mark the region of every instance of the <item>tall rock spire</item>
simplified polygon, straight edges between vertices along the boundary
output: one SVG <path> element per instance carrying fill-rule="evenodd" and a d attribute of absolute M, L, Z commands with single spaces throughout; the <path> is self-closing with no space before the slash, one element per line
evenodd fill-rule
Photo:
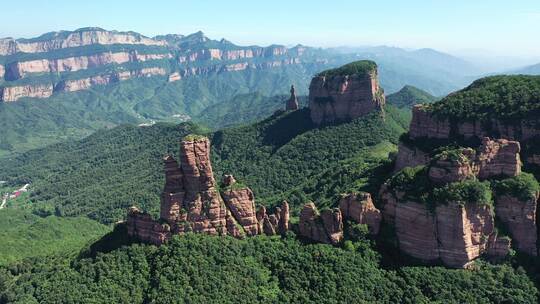
<path fill-rule="evenodd" d="M 296 94 L 294 85 L 291 85 L 291 90 L 290 88 L 291 95 L 286 104 L 286 111 L 294 110 L 298 110 L 299 108 L 299 106 Z"/>

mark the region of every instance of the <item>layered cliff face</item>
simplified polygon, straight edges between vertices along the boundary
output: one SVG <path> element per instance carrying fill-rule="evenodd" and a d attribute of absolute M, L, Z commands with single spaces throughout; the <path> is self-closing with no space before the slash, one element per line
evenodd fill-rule
<path fill-rule="evenodd" d="M 518 198 L 508 194 L 496 197 L 496 215 L 504 224 L 508 228 L 517 249 L 530 255 L 536 256 L 538 252 L 537 247 L 537 237 L 536 214 L 537 210 L 538 192 L 535 195 L 524 201 Z"/>
<path fill-rule="evenodd" d="M 315 204 L 311 202 L 305 205 L 301 211 L 299 218 L 298 232 L 303 237 L 312 241 L 336 245 L 342 241 L 344 237 L 344 220 L 350 220 L 355 223 L 367 225 L 370 235 L 376 235 L 379 233 L 382 217 L 381 213 L 374 205 L 370 194 L 362 192 L 360 193 L 351 193 L 343 195 L 338 204 L 339 208 L 330 209 L 326 209 L 320 212 L 316 208 Z"/>
<path fill-rule="evenodd" d="M 522 165 L 520 156 L 521 146 L 518 141 L 512 141 L 504 139 L 491 139 L 485 136 L 481 141 L 480 145 L 476 150 L 471 148 L 456 149 L 451 151 L 445 151 L 435 159 L 428 153 L 421 150 L 420 148 L 401 142 L 398 147 L 398 154 L 396 158 L 396 172 L 406 167 L 414 167 L 431 163 L 430 170 L 430 177 L 436 182 L 445 183 L 462 180 L 475 176 L 483 180 L 493 178 L 500 176 L 516 176 L 520 174 Z"/>
<path fill-rule="evenodd" d="M 289 208 L 286 202 L 271 215 L 266 214 L 265 208 L 256 212 L 255 199 L 252 190 L 236 182 L 232 176 L 225 176 L 220 192 L 217 186 L 210 161 L 210 144 L 207 138 L 196 136 L 190 136 L 181 142 L 179 164 L 171 155 L 164 157 L 165 184 L 161 199 L 160 221 L 156 221 L 147 214 L 140 212 L 136 207 L 129 210 L 127 223 L 129 236 L 138 238 L 142 241 L 154 243 L 159 245 L 167 241 L 171 236 L 188 232 L 203 233 L 211 235 L 228 235 L 239 238 L 261 234 L 272 235 L 278 233 L 283 234 L 288 232 Z"/>
<path fill-rule="evenodd" d="M 430 107 L 425 105 L 415 105 L 413 108 L 413 116 L 410 127 L 409 136 L 413 139 L 429 138 L 436 139 L 448 139 L 453 137 L 462 136 L 465 138 L 480 138 L 488 136 L 498 135 L 501 138 L 520 141 L 530 140 L 540 136 L 540 129 L 535 126 L 539 126 L 538 121 L 528 119 L 520 120 L 516 120 L 511 123 L 495 119 L 484 122 L 476 121 L 459 121 L 454 124 L 446 117 L 440 117 L 431 111 Z"/>
<path fill-rule="evenodd" d="M 341 211 L 337 208 L 324 210 L 319 214 L 315 204 L 311 202 L 305 205 L 300 213 L 299 230 L 299 234 L 304 237 L 316 242 L 331 244 L 336 245 L 343 240 L 343 221 Z"/>
<path fill-rule="evenodd" d="M 364 224 L 368 226 L 370 234 L 375 235 L 379 233 L 382 216 L 381 212 L 374 205 L 370 193 L 351 193 L 343 196 L 339 203 L 339 208 L 344 218 L 349 219 L 359 224 Z"/>
<path fill-rule="evenodd" d="M 394 226 L 399 248 L 403 252 L 415 258 L 429 262 L 441 261 L 447 266 L 459 268 L 467 267 L 472 261 L 492 248 L 498 248 L 489 254 L 501 253 L 501 244 L 498 240 L 499 236 L 494 228 L 495 223 L 491 189 L 488 184 L 478 181 L 469 164 L 465 159 L 470 150 L 465 148 L 464 153 L 451 161 L 446 157 L 439 157 L 426 168 L 411 169 L 407 168 L 399 173 L 383 186 L 381 190 L 381 197 L 384 207 L 383 212 L 386 221 Z"/>
<path fill-rule="evenodd" d="M 12 55 L 19 52 L 28 53 L 39 53 L 62 49 L 86 46 L 96 44 L 108 45 L 121 44 L 134 45 L 132 44 L 162 46 L 167 43 L 163 41 L 157 41 L 139 34 L 130 32 L 125 32 L 107 31 L 97 28 L 85 28 L 70 32 L 57 32 L 49 33 L 35 39 L 25 39 L 15 40 L 10 38 L 0 39 L 0 55 Z"/>
<path fill-rule="evenodd" d="M 1 101 L 8 102 L 12 102 L 16 101 L 21 98 L 25 97 L 38 98 L 46 98 L 52 96 L 53 92 L 53 84 L 44 84 L 42 85 L 25 85 L 9 87 L 0 88 L 1 94 Z"/>
<path fill-rule="evenodd" d="M 365 115 L 373 111 L 382 111 L 385 101 L 384 92 L 379 86 L 377 67 L 375 63 L 371 61 L 357 61 L 339 68 L 322 72 L 313 78 L 309 87 L 309 105 L 312 121 L 316 124 L 330 123 L 351 120 Z"/>
<path fill-rule="evenodd" d="M 8 92 L 9 98 L 3 101 L 14 101 L 22 97 L 45 98 L 51 94 L 36 93 L 42 86 L 51 84 L 55 88 L 54 92 L 70 92 L 88 89 L 93 86 L 110 84 L 122 80 L 141 76 L 129 75 L 124 71 L 163 70 L 163 72 L 147 72 L 143 76 L 168 75 L 167 82 L 174 82 L 191 76 L 242 71 L 249 69 L 260 70 L 279 68 L 288 65 L 314 64 L 324 64 L 309 56 L 309 49 L 304 47 L 287 48 L 283 46 L 275 45 L 264 47 L 253 46 L 245 47 L 237 46 L 227 41 L 213 41 L 198 33 L 186 36 L 178 35 L 169 35 L 150 38 L 131 32 L 124 33 L 93 28 L 85 28 L 71 32 L 50 33 L 34 39 L 0 39 L 0 56 L 6 56 L 5 65 L 0 66 L 0 78 L 7 80 L 2 86 L 9 87 L 28 87 L 14 95 Z M 49 83 L 42 83 L 46 78 Z"/>
<path fill-rule="evenodd" d="M 24 78 L 33 73 L 51 73 L 74 72 L 112 64 L 120 64 L 138 62 L 143 62 L 153 60 L 159 60 L 172 58 L 172 54 L 168 53 L 164 54 L 141 54 L 136 51 L 131 52 L 112 52 L 100 53 L 88 56 L 71 57 L 58 59 L 41 59 L 37 60 L 14 62 L 7 67 L 6 80 L 15 80 Z"/>

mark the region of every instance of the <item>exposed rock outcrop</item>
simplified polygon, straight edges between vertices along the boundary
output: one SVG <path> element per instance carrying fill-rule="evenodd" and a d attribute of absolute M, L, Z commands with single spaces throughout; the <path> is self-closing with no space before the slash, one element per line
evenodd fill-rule
<path fill-rule="evenodd" d="M 132 62 L 143 62 L 151 60 L 156 60 L 172 58 L 171 53 L 157 54 L 141 54 L 136 51 L 130 52 L 111 52 L 101 53 L 85 56 L 72 57 L 56 59 L 40 59 L 36 60 L 15 62 L 10 64 L 7 68 L 6 79 L 13 80 L 24 78 L 28 75 L 34 73 L 53 73 L 72 72 L 89 69 L 111 64 L 122 64 Z"/>
<path fill-rule="evenodd" d="M 47 98 L 51 96 L 56 92 L 73 92 L 88 89 L 94 86 L 101 85 L 106 85 L 134 78 L 157 76 L 162 76 L 167 74 L 166 70 L 164 68 L 152 67 L 135 70 L 123 71 L 116 73 L 95 76 L 86 78 L 61 81 L 55 85 L 51 84 L 37 85 L 31 85 L 11 86 L 0 88 L 0 101 L 9 102 L 14 102 L 23 97 L 38 98 Z"/>
<path fill-rule="evenodd" d="M 3 65 L 0 65 L 0 79 L 1 81 L 4 77 L 5 73 L 5 69 Z"/>
<path fill-rule="evenodd" d="M 379 234 L 380 225 L 382 218 L 381 212 L 376 208 L 369 193 L 361 192 L 363 193 L 354 193 L 343 196 L 339 203 L 339 208 L 344 218 L 351 219 L 357 223 L 361 224 L 365 224 L 368 226 L 370 234 L 375 235 Z"/>
<path fill-rule="evenodd" d="M 173 82 L 181 80 L 182 76 L 181 78 L 180 73 L 176 72 L 175 72 L 171 74 L 170 74 L 168 78 L 168 82 Z"/>
<path fill-rule="evenodd" d="M 485 137 L 479 150 L 475 161 L 477 168 L 477 174 L 480 179 L 486 179 L 501 176 L 505 176 L 509 177 L 521 174 L 520 143 L 516 141 L 512 141 L 504 139 L 490 140 L 489 138 Z"/>
<path fill-rule="evenodd" d="M 254 194 L 249 188 L 237 184 L 234 178 L 230 175 L 224 176 L 223 190 L 219 194 L 214 177 L 210 160 L 210 144 L 208 138 L 193 136 L 182 141 L 180 151 L 180 164 L 170 155 L 164 157 L 165 184 L 161 199 L 160 221 L 155 221 L 147 214 L 141 213 L 137 208 L 132 208 L 128 213 L 128 234 L 134 237 L 138 237 L 141 241 L 150 242 L 158 245 L 164 243 L 173 235 L 189 232 L 202 233 L 213 235 L 228 235 L 239 238 L 265 233 L 271 235 L 278 233 L 283 234 L 288 230 L 289 212 L 288 204 L 284 202 L 281 208 L 276 208 L 276 213 L 268 216 L 265 209 L 256 213 Z"/>
<path fill-rule="evenodd" d="M 429 154 L 416 147 L 410 147 L 401 141 L 398 145 L 398 153 L 396 158 L 395 167 L 394 171 L 398 171 L 406 167 L 414 167 L 422 165 L 426 165 L 430 160 Z"/>
<path fill-rule="evenodd" d="M 1 94 L 1 101 L 8 102 L 12 102 L 16 101 L 21 98 L 25 97 L 42 98 L 47 98 L 53 95 L 53 84 L 43 84 L 41 85 L 28 85 L 12 86 L 8 87 L 0 88 Z"/>
<path fill-rule="evenodd" d="M 329 123 L 350 120 L 363 116 L 373 111 L 382 111 L 385 101 L 383 90 L 379 86 L 376 63 L 368 61 L 361 61 L 350 64 L 338 69 L 326 71 L 319 74 L 312 79 L 309 89 L 309 106 L 311 113 L 311 119 L 316 124 Z M 351 65 L 361 65 L 363 69 L 352 69 L 346 68 Z"/>
<path fill-rule="evenodd" d="M 380 191 L 384 208 L 383 212 L 386 222 L 394 225 L 400 250 L 413 257 L 429 262 L 441 261 L 447 266 L 461 268 L 466 267 L 475 259 L 484 253 L 501 257 L 509 252 L 509 242 L 498 239 L 494 226 L 495 221 L 492 206 L 485 202 L 472 202 L 466 198 L 462 201 L 442 197 L 419 193 L 409 196 L 400 190 L 390 188 L 390 184 L 385 184 Z M 521 173 L 521 164 L 519 156 L 520 146 L 518 142 L 505 140 L 492 140 L 484 138 L 478 152 L 470 148 L 447 149 L 440 152 L 430 161 L 425 171 L 427 175 L 426 187 L 442 187 L 449 184 L 479 179 L 483 180 L 496 177 L 515 177 Z M 536 199 L 533 205 L 523 209 L 512 209 L 514 202 L 503 199 L 502 205 L 507 206 L 500 211 L 497 203 L 496 213 L 502 212 L 507 221 L 516 216 L 523 220 L 527 217 L 532 218 L 532 229 L 531 222 L 513 226 L 521 237 L 525 252 L 530 252 L 531 240 L 536 247 L 536 227 L 534 222 L 535 216 L 530 209 L 536 210 Z M 523 237 L 523 230 L 527 230 L 532 236 Z M 458 195 L 468 197 L 471 193 L 463 192 Z M 408 155 L 411 150 L 404 145 L 406 151 Z M 444 201 L 433 201 L 438 197 Z"/>
<path fill-rule="evenodd" d="M 289 205 L 287 201 L 283 201 L 280 207 L 275 208 L 274 214 L 267 214 L 267 209 L 263 206 L 261 206 L 256 213 L 256 217 L 259 224 L 259 234 L 273 235 L 278 234 L 284 235 L 289 229 Z"/>
<path fill-rule="evenodd" d="M 461 181 L 468 179 L 475 176 L 472 165 L 471 158 L 474 158 L 475 152 L 473 149 L 462 149 L 458 152 L 454 150 L 455 155 L 449 155 L 451 153 L 445 152 L 438 155 L 436 159 L 433 160 L 429 167 L 428 176 L 431 181 L 436 184 L 444 184 Z"/>
<path fill-rule="evenodd" d="M 536 217 L 538 196 L 538 192 L 536 196 L 525 201 L 521 201 L 520 199 L 509 194 L 495 197 L 496 205 L 495 211 L 497 216 L 507 228 L 514 241 L 517 249 L 530 255 L 537 256 L 537 234 Z"/>
<path fill-rule="evenodd" d="M 399 143 L 396 164 L 396 171 L 403 169 L 405 167 L 414 167 L 420 165 L 425 165 L 431 162 L 429 171 L 430 179 L 436 183 L 443 184 L 463 180 L 475 176 L 482 180 L 503 176 L 510 177 L 519 175 L 521 172 L 520 146 L 519 142 L 502 139 L 491 140 L 490 138 L 485 137 L 477 151 L 470 148 L 461 149 L 458 155 L 448 155 L 444 152 L 436 156 L 437 158 L 432 160 L 430 156 L 426 153 L 417 148 L 412 148 L 403 143 Z"/>
<path fill-rule="evenodd" d="M 382 194 L 385 220 L 394 224 L 399 247 L 401 251 L 415 258 L 428 262 L 435 262 L 440 259 L 447 266 L 459 268 L 467 267 L 471 262 L 485 252 L 490 245 L 489 240 L 493 239 L 494 227 L 493 211 L 489 205 L 464 204 L 455 202 L 451 202 L 446 205 L 438 205 L 434 211 L 429 210 L 425 204 L 404 200 L 402 194 L 389 194 L 385 188 Z"/>
<path fill-rule="evenodd" d="M 298 101 L 296 94 L 294 85 L 292 85 L 290 91 L 291 95 L 289 99 L 287 100 L 286 105 L 286 111 L 291 111 L 298 110 L 299 106 Z"/>
<path fill-rule="evenodd" d="M 539 125 L 539 121 L 518 120 L 511 124 L 496 120 L 492 120 L 488 122 L 472 121 L 462 121 L 456 122 L 453 128 L 448 118 L 442 117 L 438 117 L 429 111 L 428 107 L 424 105 L 415 105 L 413 108 L 413 114 L 410 126 L 409 133 L 410 138 L 414 139 L 421 138 L 447 139 L 453 136 L 462 136 L 465 138 L 470 138 L 474 137 L 479 138 L 494 136 L 505 139 L 511 140 L 522 141 L 531 139 L 540 135 L 540 128 L 535 127 Z"/>
<path fill-rule="evenodd" d="M 343 221 L 341 211 L 337 208 L 324 210 L 319 214 L 314 203 L 311 202 L 305 205 L 300 213 L 299 230 L 300 235 L 313 241 L 323 243 L 337 245 L 343 238 Z"/>
<path fill-rule="evenodd" d="M 18 52 L 31 53 L 36 53 L 47 52 L 67 48 L 78 47 L 97 44 L 107 45 L 118 44 L 132 44 L 149 45 L 164 46 L 167 42 L 154 40 L 132 32 L 125 32 L 107 31 L 97 28 L 85 28 L 70 32 L 61 32 L 49 33 L 37 39 L 27 39 L 15 40 L 10 38 L 0 39 L 0 55 L 11 55 Z"/>

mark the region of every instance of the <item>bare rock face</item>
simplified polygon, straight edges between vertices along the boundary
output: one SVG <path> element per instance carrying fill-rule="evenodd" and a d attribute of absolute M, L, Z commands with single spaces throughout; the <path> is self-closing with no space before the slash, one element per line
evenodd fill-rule
<path fill-rule="evenodd" d="M 175 72 L 173 73 L 168 76 L 168 82 L 173 82 L 181 80 L 182 78 L 180 74 L 181 73 Z"/>
<path fill-rule="evenodd" d="M 184 175 L 184 185 L 188 192 L 196 192 L 210 189 L 215 186 L 215 182 L 212 169 L 210 162 L 210 144 L 207 138 L 202 140 L 182 141 L 180 150 L 181 160 L 181 168 Z"/>
<path fill-rule="evenodd" d="M 137 207 L 131 207 L 128 212 L 127 225 L 128 235 L 135 237 L 142 241 L 158 245 L 162 244 L 165 240 L 169 239 L 171 235 L 170 230 L 170 226 L 167 224 L 162 224 L 157 222 L 152 219 L 151 215 L 140 211 Z"/>
<path fill-rule="evenodd" d="M 253 193 L 248 187 L 243 189 L 233 190 L 226 190 L 222 192 L 222 196 L 228 208 L 233 216 L 243 228 L 247 236 L 258 235 L 258 222 L 256 217 L 255 202 Z"/>
<path fill-rule="evenodd" d="M 510 177 L 519 175 L 521 172 L 520 149 L 520 143 L 516 141 L 512 141 L 504 139 L 491 140 L 485 136 L 482 141 L 478 156 L 476 159 L 478 170 L 478 177 L 481 179 L 486 179 L 501 176 L 505 176 Z"/>
<path fill-rule="evenodd" d="M 300 214 L 299 229 L 300 235 L 313 241 L 318 242 L 336 245 L 343 239 L 343 221 L 340 209 L 328 209 L 319 214 L 314 204 L 315 203 L 308 203 L 303 208 Z"/>
<path fill-rule="evenodd" d="M 439 205 L 433 210 L 428 209 L 426 205 L 404 199 L 402 193 L 390 193 L 387 187 L 382 187 L 381 195 L 384 205 L 384 217 L 387 222 L 394 225 L 399 248 L 403 252 L 412 257 L 428 262 L 434 262 L 440 259 L 446 266 L 458 268 L 465 268 L 475 259 L 487 251 L 491 247 L 496 246 L 490 243 L 496 241 L 496 233 L 494 227 L 493 209 L 487 205 L 463 204 L 451 202 L 446 205 Z"/>
<path fill-rule="evenodd" d="M 15 80 L 23 78 L 32 73 L 50 73 L 73 72 L 81 70 L 85 70 L 111 64 L 122 64 L 130 62 L 143 62 L 151 60 L 156 60 L 172 58 L 172 54 L 140 54 L 135 51 L 130 52 L 112 52 L 100 53 L 87 56 L 72 57 L 56 59 L 42 59 L 27 61 L 21 61 L 12 63 L 8 66 L 8 70 L 6 76 L 9 80 Z"/>
<path fill-rule="evenodd" d="M 435 118 L 432 114 L 425 110 L 425 106 L 420 104 L 418 105 L 414 105 L 412 109 L 412 119 L 410 125 L 409 132 L 409 136 L 413 139 L 425 137 L 430 138 L 441 139 L 445 139 L 449 138 L 450 134 L 450 122 L 446 119 L 439 119 Z"/>
<path fill-rule="evenodd" d="M 437 229 L 437 237 L 440 243 L 439 248 L 440 257 L 444 264 L 451 267 L 462 268 L 466 268 L 470 262 L 478 257 L 487 250 L 489 237 L 494 233 L 494 221 L 491 208 L 487 206 L 481 206 L 470 204 L 463 206 L 458 203 L 449 203 L 448 206 L 442 205 L 437 207 L 436 213 Z"/>
<path fill-rule="evenodd" d="M 429 154 L 424 152 L 418 148 L 414 147 L 409 147 L 401 141 L 398 145 L 398 153 L 396 159 L 395 170 L 396 172 L 406 167 L 414 167 L 428 164 L 430 160 Z"/>
<path fill-rule="evenodd" d="M 309 88 L 309 106 L 311 113 L 311 119 L 316 124 L 329 123 L 350 120 L 363 116 L 373 111 L 381 111 L 385 103 L 384 93 L 379 86 L 376 66 L 373 62 L 374 67 L 359 73 L 348 74 L 347 72 L 335 74 L 330 71 L 324 72 L 313 78 Z"/>
<path fill-rule="evenodd" d="M 398 241 L 400 250 L 413 257 L 424 261 L 431 262 L 436 261 L 439 257 L 439 247 L 437 239 L 436 219 L 423 204 L 412 202 L 397 202 L 395 205 L 395 216 L 394 220 L 395 226 L 395 231 Z"/>
<path fill-rule="evenodd" d="M 490 245 L 487 251 L 488 256 L 493 260 L 499 260 L 504 258 L 507 257 L 510 252 L 511 248 L 511 244 L 512 242 L 510 238 L 502 237 L 503 238 L 499 237 L 496 236 L 493 241 L 490 241 Z"/>
<path fill-rule="evenodd" d="M 0 88 L 1 92 L 1 101 L 8 102 L 12 102 L 16 101 L 21 98 L 25 97 L 42 98 L 47 98 L 53 95 L 53 84 L 44 84 L 42 85 L 25 85 L 8 87 Z"/>
<path fill-rule="evenodd" d="M 370 193 L 353 193 L 342 197 L 339 203 L 339 208 L 344 218 L 351 219 L 360 224 L 365 224 L 368 226 L 370 234 L 377 235 L 379 231 L 382 218 L 381 212 L 374 206 Z"/>
<path fill-rule="evenodd" d="M 534 126 L 538 126 L 538 121 L 529 121 L 525 120 L 517 121 L 511 125 L 497 120 L 493 120 L 486 123 L 462 121 L 457 123 L 454 130 L 456 135 L 466 138 L 470 138 L 474 137 L 481 138 L 496 135 L 501 138 L 520 141 L 527 140 L 540 136 L 540 129 Z M 408 135 L 413 139 L 422 138 L 447 139 L 451 136 L 451 128 L 449 120 L 443 117 L 437 117 L 431 113 L 425 105 L 415 105 L 413 108 L 413 114 Z"/>
<path fill-rule="evenodd" d="M 465 180 L 474 176 L 482 180 L 503 176 L 508 177 L 516 176 L 520 174 L 522 165 L 520 157 L 520 142 L 503 139 L 497 139 L 493 140 L 485 136 L 477 152 L 470 148 L 462 149 L 459 153 L 462 155 L 445 155 L 444 152 L 436 157 L 432 162 L 429 155 L 421 151 L 417 148 L 411 148 L 403 143 L 399 144 L 395 170 L 400 170 L 406 167 L 413 167 L 430 163 L 429 174 L 430 180 L 437 184 L 441 184 Z"/>
<path fill-rule="evenodd" d="M 506 195 L 496 197 L 496 207 L 495 209 L 497 217 L 501 220 L 508 229 L 513 239 L 518 250 L 533 256 L 537 256 L 537 246 L 536 248 L 537 238 L 536 215 L 537 209 L 538 193 L 536 196 L 526 201 L 522 201 L 518 198 Z"/>
<path fill-rule="evenodd" d="M 290 90 L 291 94 L 290 98 L 287 100 L 286 105 L 286 111 L 291 111 L 298 110 L 299 106 L 298 101 L 296 94 L 294 85 L 292 85 Z"/>
<path fill-rule="evenodd" d="M 0 55 L 11 55 L 18 52 L 31 53 L 38 53 L 51 51 L 65 48 L 78 47 L 96 44 L 108 45 L 115 44 L 127 44 L 156 45 L 161 46 L 167 44 L 163 41 L 159 41 L 136 34 L 102 30 L 97 28 L 90 28 L 86 29 L 82 29 L 66 34 L 60 32 L 51 34 L 49 39 L 40 39 L 36 41 L 17 41 L 9 38 L 5 39 L 0 39 Z"/>
<path fill-rule="evenodd" d="M 261 206 L 256 213 L 256 218 L 258 222 L 259 234 L 274 235 L 278 234 L 283 235 L 289 230 L 289 205 L 287 201 L 283 201 L 280 207 L 275 208 L 274 214 L 267 214 L 267 209 L 263 206 Z"/>
<path fill-rule="evenodd" d="M 428 174 L 430 180 L 436 184 L 445 184 L 455 182 L 462 181 L 475 176 L 472 166 L 471 158 L 474 158 L 475 151 L 471 149 L 462 149 L 458 155 L 449 155 L 444 153 L 440 155 L 430 164 Z"/>
<path fill-rule="evenodd" d="M 5 72 L 5 67 L 2 65 L 0 65 L 0 79 L 4 78 Z"/>
<path fill-rule="evenodd" d="M 180 157 L 180 165 L 170 154 L 164 157 L 165 185 L 161 197 L 160 221 L 153 220 L 149 214 L 143 213 L 136 208 L 130 209 L 128 213 L 128 234 L 145 242 L 149 242 L 159 245 L 169 240 L 171 236 L 190 232 L 214 235 L 228 235 L 239 238 L 261 234 L 273 235 L 277 233 L 284 234 L 289 230 L 289 207 L 286 201 L 272 214 L 268 215 L 264 207 L 256 212 L 254 194 L 249 188 L 237 185 L 233 175 L 224 175 L 224 189 L 220 194 L 216 187 L 209 155 L 210 151 L 210 144 L 208 139 L 200 136 L 191 136 L 181 142 Z"/>

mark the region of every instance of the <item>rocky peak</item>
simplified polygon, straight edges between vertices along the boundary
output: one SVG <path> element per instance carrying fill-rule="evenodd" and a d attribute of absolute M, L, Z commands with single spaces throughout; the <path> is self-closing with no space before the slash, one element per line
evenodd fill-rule
<path fill-rule="evenodd" d="M 300 235 L 313 241 L 318 242 L 336 245 L 343 239 L 343 221 L 341 212 L 339 208 L 331 209 L 326 209 L 319 213 L 314 203 L 310 202 L 304 206 L 300 213 L 299 230 Z"/>
<path fill-rule="evenodd" d="M 266 209 L 262 208 L 257 213 L 255 203 L 255 197 L 251 189 L 241 184 L 231 175 L 224 175 L 221 191 L 217 190 L 210 160 L 210 143 L 207 137 L 196 135 L 188 135 L 180 142 L 180 164 L 170 154 L 163 157 L 165 177 L 165 184 L 161 197 L 160 220 L 154 220 L 149 214 L 145 213 L 134 207 L 128 210 L 128 232 L 130 236 L 136 237 L 143 241 L 160 245 L 167 241 L 171 236 L 188 232 L 204 233 L 212 235 L 228 235 L 239 238 L 261 234 L 273 235 L 277 233 L 284 234 L 289 230 L 289 207 L 287 201 L 277 208 L 274 214 L 266 214 Z"/>
<path fill-rule="evenodd" d="M 312 79 L 309 89 L 309 105 L 312 121 L 316 124 L 330 123 L 338 121 L 345 121 L 354 119 L 365 115 L 373 111 L 383 111 L 383 107 L 385 103 L 384 91 L 379 86 L 377 66 L 373 61 L 358 61 L 346 65 L 339 68 L 325 71 L 318 74 Z"/>
<path fill-rule="evenodd" d="M 381 212 L 376 208 L 369 193 L 362 192 L 360 193 L 352 193 L 343 195 L 339 203 L 339 208 L 344 218 L 353 220 L 355 222 L 361 224 L 365 224 L 368 226 L 370 234 L 375 235 L 379 233 L 382 216 Z"/>
<path fill-rule="evenodd" d="M 296 94 L 294 85 L 291 85 L 291 87 L 290 91 L 291 95 L 289 99 L 287 100 L 286 105 L 286 111 L 291 111 L 298 110 L 299 106 L 298 101 Z"/>

